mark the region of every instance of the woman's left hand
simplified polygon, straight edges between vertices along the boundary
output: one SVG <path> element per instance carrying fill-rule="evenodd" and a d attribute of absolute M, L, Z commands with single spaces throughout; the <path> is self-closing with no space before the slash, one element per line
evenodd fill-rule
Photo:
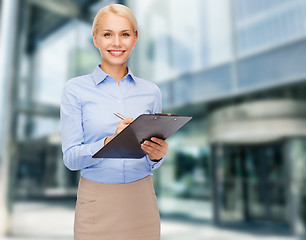
<path fill-rule="evenodd" d="M 143 144 L 142 142 L 141 148 L 147 153 L 150 160 L 154 161 L 158 161 L 165 156 L 168 150 L 168 143 L 164 140 L 158 138 L 152 137 L 150 142 L 146 140 Z"/>

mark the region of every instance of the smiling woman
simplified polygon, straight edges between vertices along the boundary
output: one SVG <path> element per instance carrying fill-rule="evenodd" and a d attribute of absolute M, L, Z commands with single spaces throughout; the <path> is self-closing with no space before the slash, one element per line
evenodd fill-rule
<path fill-rule="evenodd" d="M 134 76 L 127 66 L 127 61 L 138 39 L 138 28 L 136 19 L 130 9 L 123 5 L 113 4 L 101 9 L 94 20 L 92 31 L 94 45 L 100 50 L 101 62 L 91 74 L 77 77 L 68 81 L 65 85 L 62 97 L 61 109 L 62 145 L 64 163 L 71 170 L 81 170 L 81 176 L 78 191 L 75 216 L 74 233 L 74 240 L 114 239 L 119 240 L 160 240 L 160 220 L 157 202 L 151 177 L 152 171 L 161 165 L 167 152 L 168 146 L 166 141 L 156 138 L 144 142 L 141 147 L 147 155 L 140 159 L 134 159 L 92 158 L 92 156 L 140 115 L 145 113 L 149 114 L 160 113 L 162 108 L 160 90 L 156 85 L 146 80 Z M 128 117 L 120 121 L 113 113 L 118 113 Z"/>

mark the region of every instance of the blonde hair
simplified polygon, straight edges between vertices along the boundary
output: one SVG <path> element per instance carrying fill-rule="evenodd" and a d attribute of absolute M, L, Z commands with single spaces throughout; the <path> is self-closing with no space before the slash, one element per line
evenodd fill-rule
<path fill-rule="evenodd" d="M 99 10 L 94 19 L 92 27 L 92 34 L 97 33 L 98 27 L 101 17 L 108 13 L 111 13 L 127 18 L 132 24 L 134 32 L 138 34 L 138 24 L 135 16 L 131 10 L 127 7 L 125 5 L 119 4 L 110 4 L 112 5 L 108 5 Z"/>

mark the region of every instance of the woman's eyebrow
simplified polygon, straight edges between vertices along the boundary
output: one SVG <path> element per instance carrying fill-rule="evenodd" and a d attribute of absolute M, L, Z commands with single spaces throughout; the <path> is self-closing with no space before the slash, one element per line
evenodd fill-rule
<path fill-rule="evenodd" d="M 132 30 L 126 29 L 128 30 L 123 30 L 119 32 L 132 32 Z M 113 30 L 107 29 L 102 29 L 102 31 L 106 31 L 113 32 Z"/>

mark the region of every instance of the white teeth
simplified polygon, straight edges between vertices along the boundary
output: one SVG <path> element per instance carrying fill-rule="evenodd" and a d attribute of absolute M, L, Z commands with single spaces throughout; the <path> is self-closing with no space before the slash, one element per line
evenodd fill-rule
<path fill-rule="evenodd" d="M 110 52 L 116 54 L 120 54 L 124 52 L 122 51 L 110 51 Z"/>
<path fill-rule="evenodd" d="M 124 51 L 108 51 L 114 56 L 119 56 L 123 55 Z"/>

